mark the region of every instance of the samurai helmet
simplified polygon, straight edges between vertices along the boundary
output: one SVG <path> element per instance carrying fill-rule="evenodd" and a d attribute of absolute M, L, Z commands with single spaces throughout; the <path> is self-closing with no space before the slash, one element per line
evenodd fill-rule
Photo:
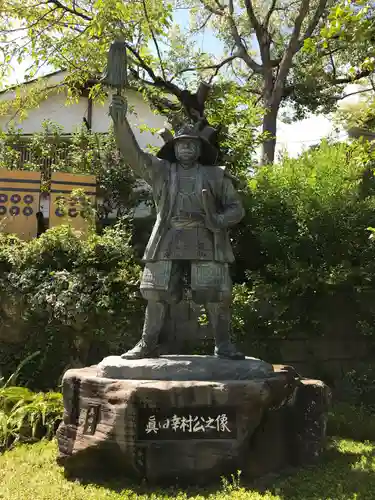
<path fill-rule="evenodd" d="M 217 147 L 212 142 L 217 133 L 216 129 L 207 125 L 206 121 L 201 120 L 193 126 L 189 125 L 183 127 L 177 131 L 175 137 L 170 130 L 164 129 L 158 133 L 165 139 L 165 143 L 160 150 L 157 155 L 160 158 L 173 162 L 177 161 L 174 150 L 175 143 L 179 140 L 183 139 L 187 139 L 200 141 L 201 145 L 201 151 L 199 159 L 199 162 L 204 165 L 214 165 L 217 160 L 219 152 Z"/>

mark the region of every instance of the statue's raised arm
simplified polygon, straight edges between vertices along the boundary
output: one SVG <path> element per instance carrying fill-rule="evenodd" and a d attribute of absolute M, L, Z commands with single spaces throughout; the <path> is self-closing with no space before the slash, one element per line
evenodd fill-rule
<path fill-rule="evenodd" d="M 102 82 L 113 89 L 117 89 L 117 94 L 113 95 L 109 110 L 114 124 L 114 128 L 117 145 L 126 161 L 136 175 L 152 185 L 158 175 L 165 165 L 165 162 L 143 151 L 138 144 L 127 118 L 128 105 L 126 99 L 120 94 L 128 87 L 127 70 L 128 64 L 125 44 L 123 40 L 117 40 L 112 43 L 109 51 L 106 70 Z"/>
<path fill-rule="evenodd" d="M 127 118 L 127 100 L 120 95 L 114 95 L 109 109 L 113 122 L 116 141 L 117 145 L 126 161 L 136 175 L 151 184 L 155 175 L 159 173 L 160 169 L 164 167 L 164 162 L 155 156 L 143 151 L 139 145 L 131 128 Z"/>

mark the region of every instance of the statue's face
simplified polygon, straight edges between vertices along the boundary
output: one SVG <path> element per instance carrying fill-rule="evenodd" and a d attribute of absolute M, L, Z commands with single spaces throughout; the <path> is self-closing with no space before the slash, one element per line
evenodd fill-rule
<path fill-rule="evenodd" d="M 175 154 L 177 161 L 184 163 L 193 163 L 198 160 L 201 153 L 201 144 L 199 140 L 187 138 L 176 140 L 174 147 Z"/>

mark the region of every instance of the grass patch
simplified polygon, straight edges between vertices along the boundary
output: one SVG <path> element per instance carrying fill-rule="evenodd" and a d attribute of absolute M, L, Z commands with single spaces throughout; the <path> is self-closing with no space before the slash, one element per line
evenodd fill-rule
<path fill-rule="evenodd" d="M 84 484 L 77 481 L 69 481 L 64 476 L 63 469 L 56 465 L 56 442 L 43 441 L 33 445 L 20 445 L 0 456 L 0 500 L 102 500 L 146 499 L 158 500 L 177 499 L 181 500 L 194 499 L 222 500 L 226 499 L 249 500 L 367 500 L 375 499 L 375 443 L 362 443 L 343 439 L 333 440 L 321 464 L 316 466 L 300 470 L 292 476 L 275 479 L 273 483 L 268 485 L 268 492 L 244 485 L 240 486 L 236 482 L 224 485 L 216 490 L 178 490 L 171 488 L 166 490 L 148 489 L 145 485 L 135 486 L 120 480 L 97 484 Z"/>

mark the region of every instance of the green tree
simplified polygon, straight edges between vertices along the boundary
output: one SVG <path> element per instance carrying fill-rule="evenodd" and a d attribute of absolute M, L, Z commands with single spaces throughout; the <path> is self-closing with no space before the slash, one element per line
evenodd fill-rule
<path fill-rule="evenodd" d="M 251 331 L 263 336 L 305 334 L 310 336 L 333 335 L 371 334 L 374 312 L 372 295 L 374 264 L 374 246 L 369 244 L 368 225 L 373 227 L 375 202 L 373 186 L 369 196 L 363 196 L 363 176 L 372 162 L 374 154 L 368 144 L 359 142 L 330 144 L 325 141 L 313 151 L 306 152 L 296 159 L 285 157 L 277 167 L 270 165 L 259 168 L 249 183 L 250 194 L 245 198 L 246 216 L 235 231 L 234 248 L 236 257 L 234 305 L 234 327 L 241 331 L 245 342 Z"/>
<path fill-rule="evenodd" d="M 344 90 L 347 84 L 356 81 L 361 81 L 373 71 L 358 71 L 348 70 L 348 60 L 353 65 L 362 58 L 368 49 L 366 39 L 359 48 L 353 47 L 353 37 L 339 39 L 332 30 L 332 26 L 341 7 L 341 3 L 333 0 L 294 1 L 272 0 L 265 1 L 251 0 L 222 2 L 214 0 L 188 0 L 192 10 L 192 29 L 200 30 L 202 26 L 209 25 L 215 35 L 223 44 L 226 56 L 210 71 L 215 72 L 226 63 L 226 78 L 231 78 L 250 93 L 258 97 L 265 110 L 263 121 L 263 132 L 267 133 L 263 151 L 263 158 L 266 163 L 273 161 L 277 131 L 276 128 L 277 118 L 292 119 L 301 119 L 309 112 L 319 112 L 326 113 L 335 109 L 337 102 L 345 96 Z M 366 23 L 371 25 L 371 21 L 368 17 L 368 8 L 363 7 L 362 19 L 367 13 Z M 361 2 L 368 6 L 369 2 Z"/>
<path fill-rule="evenodd" d="M 367 0 L 358 0 L 354 2 L 347 0 L 336 2 L 334 8 L 330 11 L 325 24 L 322 28 L 320 34 L 320 45 L 324 48 L 329 47 L 333 42 L 337 50 L 345 49 L 342 61 L 348 68 L 348 75 L 353 79 L 371 78 L 373 74 L 375 65 L 375 29 L 374 25 L 375 17 L 374 3 Z"/>
<path fill-rule="evenodd" d="M 362 97 L 357 102 L 344 105 L 335 113 L 335 120 L 338 124 L 343 126 L 347 131 L 356 133 L 366 135 L 367 132 L 373 133 L 375 129 L 375 95 L 373 94 Z"/>
<path fill-rule="evenodd" d="M 272 162 L 274 158 L 277 119 L 287 103 L 292 111 L 291 118 L 301 118 L 308 111 L 332 110 L 347 83 L 362 78 L 364 73 L 347 73 L 345 63 L 352 51 L 351 42 L 330 34 L 332 21 L 341 3 L 334 0 L 269 0 L 262 2 L 255 0 L 182 0 L 174 3 L 156 0 L 143 0 L 120 2 L 113 0 L 52 0 L 46 4 L 36 0 L 11 0 L 1 5 L 0 37 L 4 60 L 4 70 L 9 70 L 14 56 L 20 60 L 30 54 L 33 60 L 28 73 L 30 78 L 46 63 L 58 68 L 65 68 L 70 72 L 63 86 L 68 86 L 70 99 L 76 98 L 80 89 L 89 79 L 96 78 L 90 94 L 98 99 L 104 96 L 99 76 L 104 68 L 110 42 L 121 35 L 125 41 L 129 59 L 130 85 L 143 92 L 158 111 L 168 115 L 173 126 L 182 115 L 196 121 L 210 104 L 208 100 L 218 96 L 218 91 L 212 92 L 210 99 L 207 84 L 197 85 L 202 80 L 220 90 L 224 99 L 231 92 L 242 97 L 239 106 L 253 106 L 252 95 L 263 107 L 262 129 L 264 133 L 263 158 L 266 163 Z M 224 49 L 214 56 L 202 51 L 195 40 L 207 27 Z M 39 82 L 31 93 L 17 92 L 18 108 L 23 109 L 57 88 L 47 88 Z M 173 19 L 177 8 L 190 8 L 191 28 L 184 31 Z M 329 41 L 323 29 L 328 29 Z"/>

